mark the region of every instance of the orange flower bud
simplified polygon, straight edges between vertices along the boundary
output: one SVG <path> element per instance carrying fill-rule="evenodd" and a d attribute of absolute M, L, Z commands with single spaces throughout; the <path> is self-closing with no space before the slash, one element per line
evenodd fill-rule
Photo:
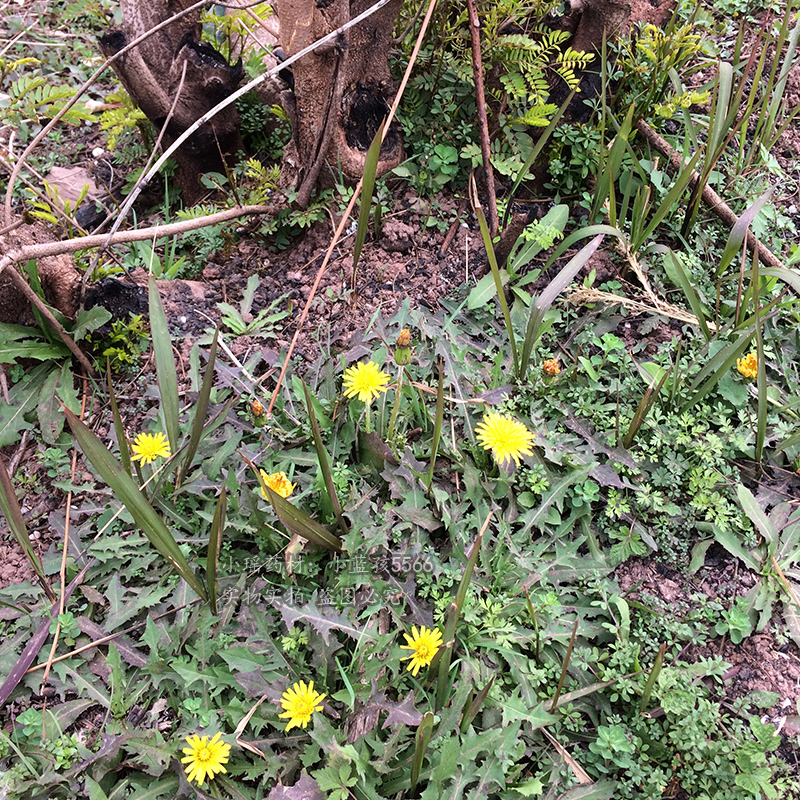
<path fill-rule="evenodd" d="M 554 376 L 559 374 L 561 370 L 560 369 L 557 359 L 553 358 L 544 361 L 542 367 L 544 373 L 549 376 Z"/>

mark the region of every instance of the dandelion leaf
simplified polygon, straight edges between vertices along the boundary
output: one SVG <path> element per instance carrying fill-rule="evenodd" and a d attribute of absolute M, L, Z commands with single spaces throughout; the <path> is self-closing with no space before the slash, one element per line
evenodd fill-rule
<path fill-rule="evenodd" d="M 308 622 L 321 636 L 326 645 L 330 644 L 330 631 L 335 630 L 342 631 L 352 638 L 359 639 L 361 635 L 360 629 L 352 622 L 344 616 L 332 610 L 328 611 L 322 611 L 311 601 L 304 606 L 298 607 L 288 604 L 279 599 L 272 600 L 273 607 L 280 612 L 282 619 L 288 630 L 292 629 L 297 622 Z"/>

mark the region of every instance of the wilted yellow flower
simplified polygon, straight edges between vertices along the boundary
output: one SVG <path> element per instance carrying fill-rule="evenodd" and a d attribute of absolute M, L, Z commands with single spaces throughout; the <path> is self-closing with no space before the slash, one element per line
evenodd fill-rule
<path fill-rule="evenodd" d="M 749 379 L 756 379 L 758 367 L 757 355 L 755 352 L 751 352 L 745 357 L 737 360 L 737 369 L 743 376 Z"/>
<path fill-rule="evenodd" d="M 265 470 L 261 469 L 260 474 L 267 486 L 283 498 L 287 498 L 291 495 L 297 484 L 294 484 L 290 482 L 285 472 L 279 472 L 268 474 Z M 267 494 L 262 487 L 261 493 L 265 500 L 269 501 Z"/>
<path fill-rule="evenodd" d="M 314 712 L 322 711 L 322 701 L 326 696 L 315 691 L 313 681 L 306 684 L 300 681 L 284 692 L 281 698 L 281 704 L 285 711 L 278 718 L 290 720 L 285 730 L 289 731 L 292 727 L 301 727 L 306 728 Z"/>
<path fill-rule="evenodd" d="M 390 376 L 380 370 L 374 362 L 370 361 L 365 363 L 359 363 L 345 370 L 343 378 L 344 397 L 352 398 L 357 396 L 359 400 L 368 403 L 381 394 L 387 391 Z"/>
<path fill-rule="evenodd" d="M 252 400 L 251 408 L 251 412 L 254 417 L 261 417 L 264 413 L 264 408 L 262 403 L 258 399 Z"/>
<path fill-rule="evenodd" d="M 169 458 L 171 454 L 169 443 L 163 433 L 159 432 L 155 434 L 140 433 L 135 439 L 132 448 L 134 454 L 131 458 L 132 461 L 140 460 L 143 465 L 149 464 L 160 457 Z"/>
<path fill-rule="evenodd" d="M 411 659 L 407 668 L 416 677 L 421 667 L 430 665 L 433 659 L 443 643 L 443 638 L 439 629 L 429 629 L 422 625 L 419 630 L 413 625 L 411 636 L 404 634 L 407 644 L 401 645 L 401 649 L 410 649 L 412 654 L 400 660 Z"/>
<path fill-rule="evenodd" d="M 229 744 L 219 741 L 222 734 L 218 732 L 210 741 L 208 736 L 191 735 L 186 740 L 189 747 L 183 749 L 185 757 L 180 760 L 186 765 L 185 770 L 189 782 L 195 781 L 199 786 L 204 783 L 206 776 L 211 780 L 215 777 L 215 773 L 226 773 L 227 769 L 223 765 L 228 762 L 229 753 L 231 748 Z"/>
<path fill-rule="evenodd" d="M 407 328 L 400 331 L 398 336 L 394 353 L 394 361 L 400 366 L 405 366 L 409 364 L 411 359 L 411 347 L 410 349 L 411 336 L 410 332 Z"/>
<path fill-rule="evenodd" d="M 533 440 L 533 434 L 521 423 L 508 417 L 494 412 L 485 415 L 483 419 L 476 427 L 479 442 L 485 450 L 491 450 L 496 461 L 501 465 L 512 458 L 518 467 L 522 455 L 532 455 L 531 447 Z"/>
<path fill-rule="evenodd" d="M 542 367 L 545 374 L 549 376 L 554 376 L 559 374 L 561 370 L 560 369 L 557 359 L 553 358 L 544 361 Z"/>

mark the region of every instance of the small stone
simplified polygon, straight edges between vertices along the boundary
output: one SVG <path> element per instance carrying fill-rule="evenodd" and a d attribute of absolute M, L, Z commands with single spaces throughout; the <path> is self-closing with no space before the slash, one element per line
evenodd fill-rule
<path fill-rule="evenodd" d="M 413 227 L 398 220 L 389 220 L 383 227 L 380 245 L 383 249 L 389 252 L 399 252 L 404 253 L 409 251 L 413 245 L 415 232 Z"/>

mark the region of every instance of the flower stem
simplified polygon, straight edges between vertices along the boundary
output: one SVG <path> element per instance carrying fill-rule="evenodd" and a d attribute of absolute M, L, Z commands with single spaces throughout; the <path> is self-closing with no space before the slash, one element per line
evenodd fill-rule
<path fill-rule="evenodd" d="M 365 433 L 369 434 L 371 431 L 371 402 L 368 401 L 365 405 Z"/>
<path fill-rule="evenodd" d="M 394 433 L 396 421 L 399 409 L 403 382 L 404 368 L 401 364 L 398 369 L 398 378 L 394 405 L 388 428 L 388 432 L 386 437 L 387 441 L 391 442 Z"/>

